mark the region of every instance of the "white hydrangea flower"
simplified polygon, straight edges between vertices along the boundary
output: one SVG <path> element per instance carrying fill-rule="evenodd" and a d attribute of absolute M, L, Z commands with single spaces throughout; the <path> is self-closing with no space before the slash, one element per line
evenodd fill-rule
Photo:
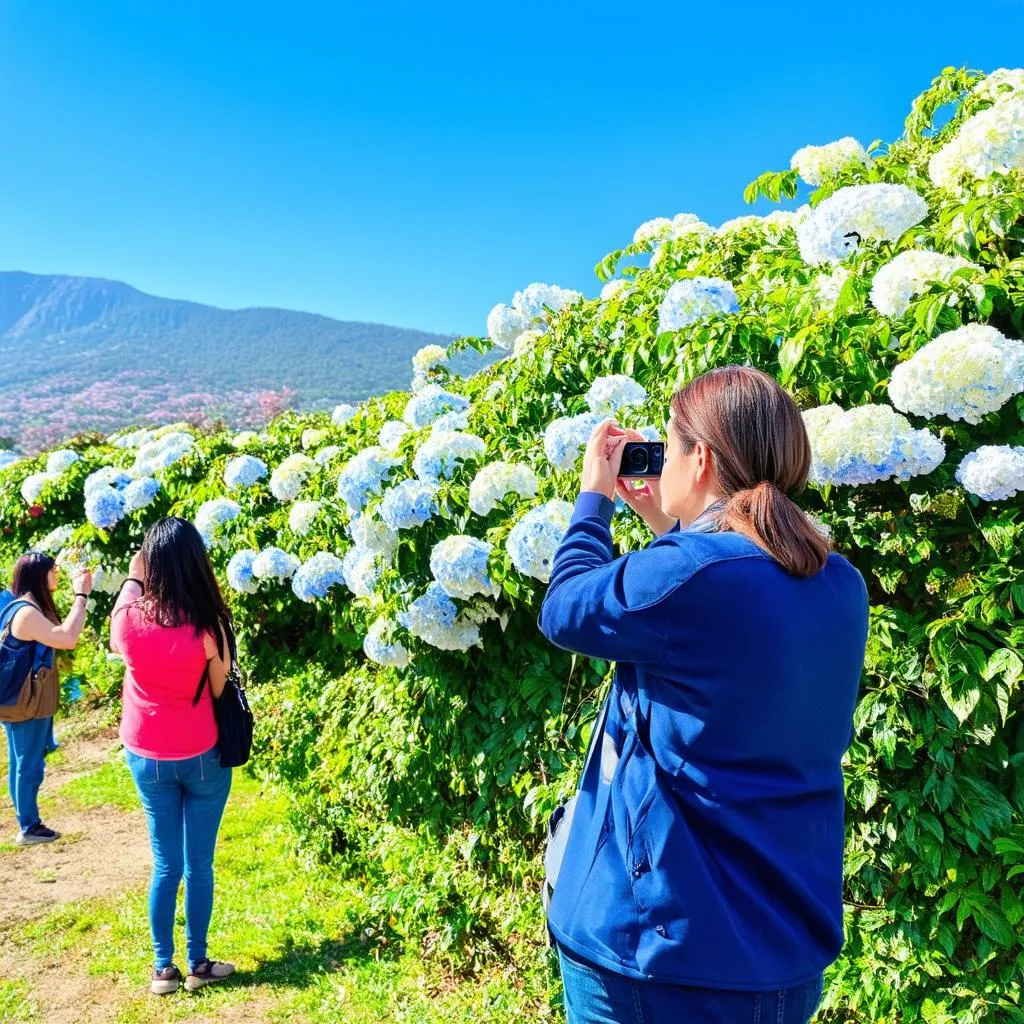
<path fill-rule="evenodd" d="M 573 508 L 568 502 L 555 499 L 529 511 L 512 527 L 506 542 L 506 547 L 512 563 L 519 572 L 545 582 L 549 582 L 555 554 L 568 528 Z"/>
<path fill-rule="evenodd" d="M 853 165 L 870 166 L 872 162 L 863 146 L 854 137 L 844 137 L 834 142 L 819 146 L 808 145 L 798 150 L 793 154 L 790 165 L 808 185 L 818 186 Z"/>
<path fill-rule="evenodd" d="M 224 480 L 227 486 L 232 488 L 252 486 L 267 475 L 268 467 L 264 461 L 254 456 L 248 455 L 243 455 L 231 459 L 227 462 L 224 472 Z"/>
<path fill-rule="evenodd" d="M 192 435 L 184 431 L 171 431 L 143 444 L 138 449 L 133 471 L 136 476 L 152 476 L 161 470 L 166 469 L 178 462 L 193 450 L 195 442 Z"/>
<path fill-rule="evenodd" d="M 1008 174 L 1013 171 L 1024 169 L 1024 94 L 1012 93 L 987 109 L 976 114 L 963 123 L 955 137 L 930 158 L 928 168 L 929 177 L 935 185 L 955 193 L 959 192 L 963 184 L 987 179 L 995 174 Z"/>
<path fill-rule="evenodd" d="M 430 344 L 419 349 L 412 358 L 413 371 L 417 375 L 424 375 L 434 368 L 447 364 L 448 358 L 446 349 L 436 344 Z"/>
<path fill-rule="evenodd" d="M 396 668 L 405 668 L 409 662 L 409 653 L 401 643 L 393 639 L 395 624 L 386 618 L 377 618 L 370 627 L 364 640 L 363 649 L 368 659 L 380 665 Z"/>
<path fill-rule="evenodd" d="M 468 406 L 465 410 L 448 412 L 443 414 L 434 421 L 430 430 L 435 434 L 445 432 L 467 430 L 469 423 L 469 418 L 472 406 Z"/>
<path fill-rule="evenodd" d="M 156 434 L 154 430 L 146 428 L 142 428 L 125 433 L 115 433 L 108 439 L 113 446 L 121 448 L 127 448 L 138 449 L 144 444 L 151 442 L 155 438 Z"/>
<path fill-rule="evenodd" d="M 408 479 L 391 488 L 385 493 L 378 510 L 380 517 L 391 531 L 414 529 L 422 525 L 438 512 L 436 501 L 439 488 L 436 484 L 418 479 Z"/>
<path fill-rule="evenodd" d="M 319 445 L 330 436 L 330 431 L 322 428 L 308 428 L 303 430 L 301 437 L 301 446 L 304 452 Z"/>
<path fill-rule="evenodd" d="M 231 445 L 237 450 L 245 447 L 257 439 L 257 432 L 250 430 L 238 432 L 231 440 Z"/>
<path fill-rule="evenodd" d="M 487 516 L 510 492 L 524 498 L 534 497 L 538 492 L 539 482 L 535 473 L 529 466 L 501 461 L 496 461 L 483 466 L 471 482 L 469 490 L 469 504 L 472 511 L 478 515 Z"/>
<path fill-rule="evenodd" d="M 55 556 L 69 543 L 76 528 L 68 523 L 57 527 L 51 531 L 40 541 L 33 546 L 35 550 Z"/>
<path fill-rule="evenodd" d="M 533 329 L 522 332 L 517 336 L 513 344 L 512 352 L 513 358 L 519 358 L 532 350 L 537 341 L 544 336 L 543 332 Z"/>
<path fill-rule="evenodd" d="M 601 300 L 605 301 L 609 301 L 618 297 L 629 291 L 631 284 L 630 280 L 622 279 L 616 279 L 606 282 L 601 290 L 600 295 Z"/>
<path fill-rule="evenodd" d="M 72 465 L 80 460 L 81 456 L 77 453 L 68 449 L 62 449 L 50 453 L 47 460 L 46 472 L 55 476 L 58 476 L 67 470 Z"/>
<path fill-rule="evenodd" d="M 1004 501 L 1024 492 L 1024 446 L 986 445 L 966 455 L 956 470 L 956 478 L 966 490 L 988 501 Z"/>
<path fill-rule="evenodd" d="M 1000 68 L 993 71 L 973 87 L 970 94 L 977 99 L 998 102 L 1007 98 L 1013 94 L 1024 93 L 1024 68 L 1011 69 Z"/>
<path fill-rule="evenodd" d="M 260 552 L 252 561 L 252 575 L 257 579 L 288 579 L 300 567 L 300 560 L 277 546 L 269 546 Z"/>
<path fill-rule="evenodd" d="M 633 245 L 641 245 L 650 242 L 660 243 L 670 238 L 673 230 L 673 223 L 670 218 L 658 217 L 641 223 L 634 231 L 633 240 Z"/>
<path fill-rule="evenodd" d="M 410 428 L 408 424 L 400 420 L 389 420 L 382 425 L 378 438 L 379 444 L 383 449 L 392 452 L 397 451 L 402 438 L 409 432 Z"/>
<path fill-rule="evenodd" d="M 646 390 L 628 375 L 616 374 L 596 378 L 585 395 L 589 409 L 593 414 L 604 417 L 614 415 L 623 409 L 642 405 L 648 396 Z"/>
<path fill-rule="evenodd" d="M 372 496 L 379 495 L 385 482 L 399 461 L 379 446 L 370 446 L 362 451 L 344 465 L 338 477 L 337 486 L 337 493 L 346 503 L 351 515 L 361 511 Z"/>
<path fill-rule="evenodd" d="M 51 474 L 44 471 L 35 473 L 25 478 L 21 485 L 20 492 L 25 502 L 31 505 L 37 502 L 45 486 L 51 481 L 59 478 L 58 474 Z"/>
<path fill-rule="evenodd" d="M 932 251 L 912 249 L 901 252 L 877 271 L 872 283 L 871 300 L 876 309 L 885 316 L 900 317 L 907 310 L 913 298 L 927 290 L 930 283 L 934 281 L 948 282 L 956 271 L 970 267 L 982 273 L 980 266 L 958 256 L 950 256 Z"/>
<path fill-rule="evenodd" d="M 765 219 L 756 215 L 742 215 L 722 223 L 717 230 L 716 235 L 724 236 L 749 230 L 764 231 L 766 223 Z"/>
<path fill-rule="evenodd" d="M 93 588 L 95 592 L 113 595 L 118 594 L 128 577 L 127 571 L 107 565 L 102 565 L 93 570 Z"/>
<path fill-rule="evenodd" d="M 467 535 L 451 535 L 438 542 L 431 551 L 430 564 L 432 575 L 450 597 L 468 600 L 479 595 L 496 597 L 501 589 L 489 578 L 488 563 L 494 545 Z"/>
<path fill-rule="evenodd" d="M 816 275 L 813 281 L 815 293 L 815 301 L 820 308 L 826 311 L 834 310 L 839 300 L 843 288 L 851 275 L 849 268 L 838 266 L 829 271 L 824 271 Z"/>
<path fill-rule="evenodd" d="M 659 307 L 659 332 L 676 331 L 707 316 L 724 313 L 736 313 L 739 309 L 738 299 L 732 284 L 724 279 L 700 276 L 676 281 L 668 290 Z"/>
<path fill-rule="evenodd" d="M 194 523 L 208 549 L 212 546 L 221 526 L 238 517 L 241 511 L 241 507 L 238 503 L 226 498 L 215 498 L 204 502 L 196 512 Z"/>
<path fill-rule="evenodd" d="M 358 410 L 357 406 L 349 403 L 343 403 L 336 406 L 332 413 L 332 424 L 335 426 L 342 426 L 350 420 L 357 414 Z"/>
<path fill-rule="evenodd" d="M 316 463 L 320 466 L 327 466 L 336 456 L 342 452 L 342 447 L 335 445 L 328 445 L 316 452 L 313 458 Z"/>
<path fill-rule="evenodd" d="M 290 530 L 300 536 L 306 536 L 312 528 L 314 522 L 322 506 L 322 502 L 315 500 L 308 501 L 296 501 L 289 510 L 288 522 Z"/>
<path fill-rule="evenodd" d="M 255 593 L 258 588 L 257 582 L 253 574 L 253 563 L 260 552 L 250 549 L 243 549 L 233 554 L 228 563 L 226 573 L 228 582 L 232 589 L 240 593 Z"/>
<path fill-rule="evenodd" d="M 583 297 L 579 292 L 548 284 L 534 283 L 515 293 L 511 305 L 499 304 L 492 308 L 487 321 L 488 335 L 497 347 L 507 350 L 512 348 L 517 337 L 527 330 L 533 328 L 547 330 L 548 310 L 555 313 Z"/>
<path fill-rule="evenodd" d="M 470 403 L 468 398 L 449 391 L 437 384 L 428 384 L 410 398 L 404 411 L 403 418 L 406 423 L 415 428 L 422 428 L 430 425 L 441 416 L 450 412 L 460 412 L 466 410 Z"/>
<path fill-rule="evenodd" d="M 910 359 L 894 368 L 888 389 L 891 400 L 898 409 L 928 418 L 942 416 L 976 425 L 988 413 L 997 411 L 1015 395 L 1024 391 L 1024 342 L 1004 337 L 995 327 L 973 323 L 940 335 L 918 350 Z"/>
<path fill-rule="evenodd" d="M 276 467 L 271 475 L 269 487 L 272 493 L 279 501 L 291 501 L 295 499 L 306 481 L 319 467 L 315 461 L 302 453 L 293 453 L 287 457 Z"/>
<path fill-rule="evenodd" d="M 924 220 L 928 215 L 927 202 L 913 190 L 903 185 L 875 183 L 841 188 L 813 209 L 796 227 L 800 256 L 810 265 L 840 262 L 857 250 L 863 242 L 881 240 L 894 241 L 910 228 Z"/>
<path fill-rule="evenodd" d="M 486 449 L 485 443 L 477 436 L 467 433 L 454 431 L 431 434 L 415 454 L 413 462 L 414 473 L 422 480 L 432 482 L 450 478 L 460 463 L 484 456 Z"/>
<path fill-rule="evenodd" d="M 809 480 L 818 485 L 830 484 L 856 486 L 890 479 L 903 480 L 932 472 L 944 460 L 945 450 L 942 441 L 926 430 L 912 428 L 906 418 L 887 406 L 867 405 L 844 411 L 830 405 L 803 415 L 814 457 Z"/>
<path fill-rule="evenodd" d="M 372 515 L 360 514 L 353 517 L 348 525 L 348 532 L 357 547 L 379 554 L 387 561 L 397 549 L 399 541 L 398 533 L 386 523 Z"/>
<path fill-rule="evenodd" d="M 511 349 L 516 338 L 530 327 L 530 319 L 522 312 L 506 304 L 497 304 L 492 309 L 487 318 L 487 334 L 496 347 L 505 350 Z"/>
<path fill-rule="evenodd" d="M 326 596 L 332 586 L 344 584 L 344 580 L 342 560 L 335 555 L 327 552 L 319 552 L 307 560 L 294 572 L 291 583 L 293 592 L 303 602 L 312 602 Z"/>
<path fill-rule="evenodd" d="M 356 597 L 370 598 L 380 578 L 381 570 L 376 552 L 356 546 L 350 549 L 342 559 L 342 572 L 345 584 Z"/>
<path fill-rule="evenodd" d="M 481 642 L 478 626 L 459 614 L 456 605 L 437 582 L 429 584 L 425 593 L 410 604 L 407 610 L 398 614 L 398 622 L 412 634 L 430 645 L 442 650 L 466 650 Z"/>
<path fill-rule="evenodd" d="M 122 493 L 124 501 L 124 509 L 126 513 L 131 513 L 147 507 L 154 501 L 161 489 L 160 483 L 154 477 L 142 477 L 132 481 L 123 488 Z"/>
<path fill-rule="evenodd" d="M 557 418 L 551 422 L 545 430 L 544 441 L 545 454 L 553 467 L 563 471 L 571 471 L 576 468 L 579 459 L 594 429 L 601 421 L 603 417 L 589 412 L 573 416 Z"/>

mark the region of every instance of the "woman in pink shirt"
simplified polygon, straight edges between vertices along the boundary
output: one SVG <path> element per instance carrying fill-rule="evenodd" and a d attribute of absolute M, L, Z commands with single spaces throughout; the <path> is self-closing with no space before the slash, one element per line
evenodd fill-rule
<path fill-rule="evenodd" d="M 150 923 L 155 955 L 150 991 L 161 995 L 176 991 L 182 979 L 188 991 L 225 978 L 234 971 L 234 965 L 207 958 L 207 933 L 213 905 L 213 863 L 217 833 L 231 785 L 231 769 L 220 765 L 213 700 L 221 695 L 231 660 L 227 639 L 233 626 L 199 533 L 191 523 L 178 518 L 164 518 L 149 528 L 112 612 L 110 647 L 126 661 L 120 737 L 148 822 L 154 861 L 149 903 Z M 178 888 L 184 875 L 188 976 L 184 978 L 173 962 L 174 942 L 173 929 Z M 210 684 L 198 690 L 205 673 Z"/>

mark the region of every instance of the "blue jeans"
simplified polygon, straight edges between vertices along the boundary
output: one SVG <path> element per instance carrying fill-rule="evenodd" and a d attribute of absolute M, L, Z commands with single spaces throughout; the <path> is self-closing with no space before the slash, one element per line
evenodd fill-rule
<path fill-rule="evenodd" d="M 52 716 L 14 723 L 4 722 L 8 748 L 9 764 L 8 780 L 10 797 L 14 807 L 18 823 L 23 833 L 39 823 L 38 793 L 44 777 L 44 758 L 52 731 Z"/>
<path fill-rule="evenodd" d="M 125 756 L 147 817 L 153 855 L 153 870 L 149 899 L 149 916 L 157 971 L 167 967 L 173 962 L 174 944 L 173 931 L 178 889 L 184 874 L 187 954 L 189 969 L 207 957 L 207 934 L 213 906 L 213 861 L 218 830 L 231 785 L 232 769 L 222 767 L 216 747 L 205 753 L 184 760 L 156 760 L 125 751 Z"/>
<path fill-rule="evenodd" d="M 585 962 L 559 946 L 559 956 L 568 1024 L 807 1024 L 817 1008 L 822 994 L 822 979 L 785 990 L 762 992 L 708 989 L 638 981 Z"/>

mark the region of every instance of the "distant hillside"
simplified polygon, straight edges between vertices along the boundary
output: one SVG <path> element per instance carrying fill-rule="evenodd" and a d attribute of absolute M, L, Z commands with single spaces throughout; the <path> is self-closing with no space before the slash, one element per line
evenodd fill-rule
<path fill-rule="evenodd" d="M 78 429 L 98 429 L 97 404 L 105 406 L 112 427 L 119 418 L 134 419 L 151 404 L 167 408 L 165 418 L 179 418 L 194 405 L 212 405 L 215 414 L 224 416 L 224 395 L 230 408 L 248 404 L 244 396 L 271 392 L 301 408 L 327 407 L 409 385 L 412 354 L 428 343 L 446 344 L 451 338 L 425 332 L 377 324 L 340 321 L 319 315 L 272 308 L 226 310 L 185 301 L 150 296 L 116 280 L 0 271 L 0 435 L 24 437 L 30 430 L 54 432 L 53 415 L 60 411 L 63 433 Z M 134 389 L 127 409 L 116 410 L 118 391 Z M 463 372 L 482 363 L 480 357 L 466 356 L 458 367 Z M 161 419 L 160 409 L 151 409 L 151 420 Z"/>

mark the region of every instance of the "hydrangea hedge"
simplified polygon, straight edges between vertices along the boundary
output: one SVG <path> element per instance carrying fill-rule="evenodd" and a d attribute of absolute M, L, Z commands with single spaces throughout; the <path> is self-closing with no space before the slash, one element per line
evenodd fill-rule
<path fill-rule="evenodd" d="M 1024 71 L 978 73 L 948 68 L 913 105 L 903 137 L 887 146 L 848 139 L 799 151 L 791 168 L 752 182 L 747 199 L 807 196 L 803 208 L 737 218 L 716 230 L 689 214 L 652 219 L 597 266 L 601 295 L 593 300 L 551 285 L 529 285 L 487 318 L 491 336 L 420 353 L 410 389 L 319 415 L 284 414 L 260 434 L 194 436 L 182 429 L 72 438 L 61 451 L 0 467 L 1 561 L 33 545 L 100 566 L 111 592 L 148 522 L 172 512 L 198 521 L 236 613 L 261 731 L 258 763 L 289 787 L 308 848 L 390 888 L 378 907 L 383 930 L 464 963 L 481 956 L 543 957 L 536 902 L 537 854 L 547 813 L 571 788 L 610 667 L 551 649 L 534 626 L 551 560 L 578 484 L 581 446 L 593 421 L 610 413 L 650 434 L 664 429 L 667 398 L 678 385 L 715 365 L 749 362 L 777 376 L 804 409 L 814 448 L 813 482 L 802 500 L 866 576 L 872 597 L 872 627 L 854 742 L 848 757 L 847 948 L 827 981 L 822 1021 L 1024 1022 L 1024 903 L 1024 716 L 1021 712 L 1024 630 L 1024 190 Z M 510 353 L 469 380 L 450 374 L 446 358 L 464 346 Z M 94 686 L 117 690 L 98 637 L 76 655 Z M 646 543 L 643 527 L 625 510 L 612 527 L 624 550 Z"/>

